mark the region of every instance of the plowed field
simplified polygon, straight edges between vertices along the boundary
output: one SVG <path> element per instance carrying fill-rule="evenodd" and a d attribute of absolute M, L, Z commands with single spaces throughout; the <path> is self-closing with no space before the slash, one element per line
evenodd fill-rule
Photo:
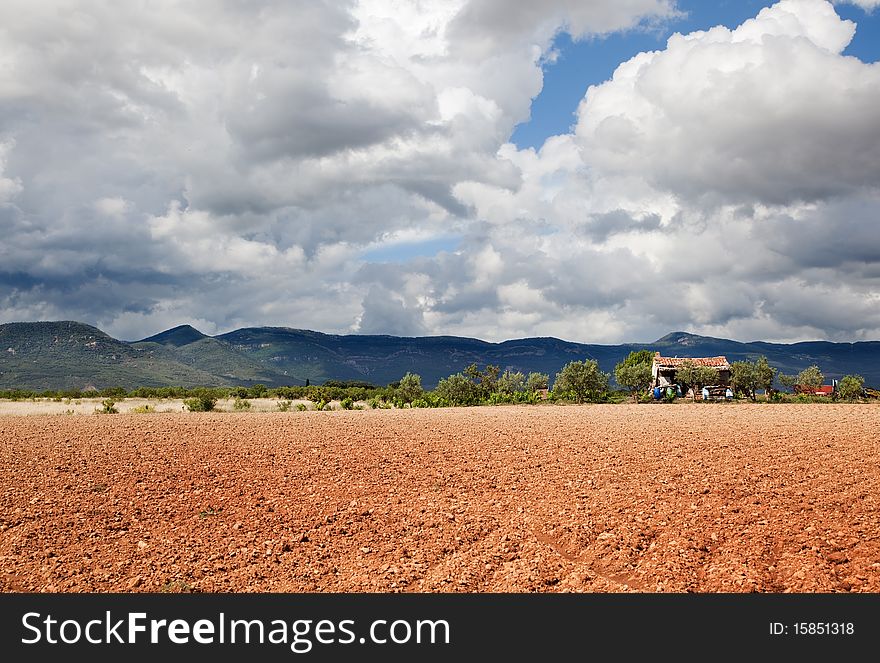
<path fill-rule="evenodd" d="M 0 417 L 0 588 L 5 591 L 392 592 L 586 591 L 591 592 L 821 592 L 844 591 L 880 592 L 880 407 L 869 405 L 698 404 L 492 407 L 434 410 Z"/>

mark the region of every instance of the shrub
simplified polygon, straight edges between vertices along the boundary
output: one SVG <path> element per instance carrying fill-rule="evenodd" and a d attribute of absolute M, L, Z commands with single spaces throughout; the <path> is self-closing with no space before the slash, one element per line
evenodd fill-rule
<path fill-rule="evenodd" d="M 291 405 L 291 401 L 287 400 L 282 400 L 277 403 L 277 407 L 280 412 L 289 412 Z M 303 409 L 305 409 L 304 407 L 303 405 Z"/>
<path fill-rule="evenodd" d="M 520 393 L 526 390 L 526 386 L 527 382 L 526 377 L 522 372 L 515 372 L 508 369 L 498 378 L 496 388 L 496 394 L 510 395 Z"/>
<path fill-rule="evenodd" d="M 805 387 L 815 390 L 820 388 L 823 384 L 824 380 L 824 376 L 818 366 L 812 365 L 798 374 L 798 386 Z"/>
<path fill-rule="evenodd" d="M 131 410 L 132 413 L 142 414 L 155 413 L 155 408 L 148 404 L 144 405 L 138 406 Z"/>
<path fill-rule="evenodd" d="M 236 398 L 233 404 L 233 409 L 237 411 L 246 411 L 251 409 L 251 402 L 248 400 L 240 398 Z"/>
<path fill-rule="evenodd" d="M 371 409 L 377 409 L 379 406 L 379 401 L 377 398 L 373 397 L 374 398 L 369 399 L 368 404 Z"/>
<path fill-rule="evenodd" d="M 398 388 L 396 389 L 397 395 L 403 402 L 410 403 L 416 399 L 420 398 L 424 392 L 421 382 L 421 376 L 407 372 L 400 381 Z"/>
<path fill-rule="evenodd" d="M 743 393 L 754 401 L 756 397 L 756 389 L 763 389 L 769 396 L 772 390 L 772 386 L 778 370 L 770 366 L 766 357 L 760 356 L 755 362 L 743 361 L 734 362 L 731 366 L 731 385 L 734 391 Z"/>
<path fill-rule="evenodd" d="M 553 391 L 571 394 L 572 398 L 578 403 L 582 403 L 588 400 L 597 401 L 608 389 L 609 375 L 600 371 L 596 360 L 587 360 L 567 363 L 555 377 Z"/>
<path fill-rule="evenodd" d="M 549 384 L 549 375 L 536 372 L 530 372 L 526 380 L 526 390 L 529 392 L 535 392 L 542 389 L 547 389 Z"/>
<path fill-rule="evenodd" d="M 798 382 L 798 376 L 779 373 L 778 378 L 779 381 L 782 386 L 793 390 Z"/>
<path fill-rule="evenodd" d="M 268 388 L 263 384 L 256 384 L 250 387 L 248 395 L 252 398 L 262 398 L 266 396 L 268 392 Z"/>
<path fill-rule="evenodd" d="M 318 400 L 320 401 L 315 402 L 314 409 L 317 411 L 323 411 L 327 405 L 326 401 L 322 400 Z"/>
<path fill-rule="evenodd" d="M 439 398 L 444 399 L 451 404 L 456 405 L 475 405 L 480 403 L 482 399 L 482 395 L 480 387 L 462 374 L 459 373 L 440 380 L 434 393 Z"/>
<path fill-rule="evenodd" d="M 299 403 L 295 406 L 297 411 L 305 411 L 309 408 L 303 403 Z"/>
<path fill-rule="evenodd" d="M 96 408 L 96 412 L 103 414 L 114 414 L 118 413 L 118 409 L 115 407 L 116 401 L 111 398 L 106 398 L 102 403 L 103 408 L 99 409 Z"/>
<path fill-rule="evenodd" d="M 699 365 L 695 364 L 692 360 L 688 359 L 681 364 L 676 372 L 676 377 L 679 382 L 692 389 L 692 398 L 696 401 L 696 395 L 704 386 L 717 383 L 719 375 L 717 369 L 707 366 Z"/>
<path fill-rule="evenodd" d="M 206 412 L 214 410 L 217 399 L 211 394 L 206 392 L 184 400 L 184 406 L 191 412 Z"/>
<path fill-rule="evenodd" d="M 621 386 L 628 389 L 634 401 L 638 402 L 638 394 L 647 390 L 651 385 L 653 379 L 652 370 L 653 357 L 649 351 L 644 351 L 631 352 L 628 357 L 616 365 L 614 373 L 616 382 Z"/>
<path fill-rule="evenodd" d="M 864 378 L 859 375 L 846 375 L 839 380 L 838 385 L 838 396 L 843 399 L 850 400 L 861 398 L 864 393 Z"/>
<path fill-rule="evenodd" d="M 343 410 L 352 410 L 354 403 L 352 399 L 347 397 L 342 400 L 340 404 Z"/>

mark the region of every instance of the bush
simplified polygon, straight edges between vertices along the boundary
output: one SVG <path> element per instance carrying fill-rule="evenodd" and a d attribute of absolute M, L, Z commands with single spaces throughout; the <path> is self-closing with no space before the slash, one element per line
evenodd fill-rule
<path fill-rule="evenodd" d="M 864 378 L 859 375 L 846 375 L 839 380 L 838 385 L 838 397 L 847 400 L 852 400 L 860 398 L 864 395 Z"/>
<path fill-rule="evenodd" d="M 155 408 L 149 404 L 145 404 L 134 408 L 130 411 L 133 413 L 142 414 L 155 413 Z"/>
<path fill-rule="evenodd" d="M 807 388 L 815 391 L 823 385 L 824 381 L 824 376 L 818 366 L 812 365 L 798 374 L 797 382 L 798 386 Z"/>
<path fill-rule="evenodd" d="M 482 400 L 481 388 L 462 374 L 459 373 L 440 380 L 434 393 L 437 397 L 443 399 L 453 405 L 474 405 L 479 404 Z"/>
<path fill-rule="evenodd" d="M 421 376 L 407 372 L 400 381 L 398 388 L 396 389 L 397 395 L 403 402 L 410 403 L 416 399 L 420 398 L 424 392 L 421 382 Z"/>
<path fill-rule="evenodd" d="M 610 376 L 600 371 L 596 360 L 587 360 L 567 363 L 555 377 L 553 390 L 568 394 L 579 404 L 589 400 L 594 402 L 600 399 L 607 390 Z"/>
<path fill-rule="evenodd" d="M 320 401 L 315 402 L 314 409 L 317 411 L 323 411 L 327 405 L 327 402 L 323 400 L 318 400 Z"/>
<path fill-rule="evenodd" d="M 280 412 L 288 412 L 290 409 L 291 401 L 287 400 L 282 400 L 277 403 L 277 407 Z"/>
<path fill-rule="evenodd" d="M 526 391 L 527 377 L 521 372 L 516 372 L 508 369 L 498 378 L 494 394 L 507 395 L 517 394 Z"/>
<path fill-rule="evenodd" d="M 549 375 L 536 372 L 530 372 L 526 380 L 526 390 L 529 392 L 535 392 L 543 389 L 547 389 L 549 384 Z"/>
<path fill-rule="evenodd" d="M 628 389 L 634 401 L 638 403 L 638 398 L 639 394 L 644 392 L 651 386 L 653 378 L 651 361 L 643 362 L 636 362 L 633 357 L 639 357 L 638 353 L 632 352 L 628 358 L 616 365 L 614 373 L 616 382 L 622 387 Z"/>
<path fill-rule="evenodd" d="M 268 393 L 268 388 L 263 384 L 256 384 L 249 388 L 249 396 L 252 398 L 264 398 Z"/>
<path fill-rule="evenodd" d="M 691 359 L 686 359 L 678 368 L 676 372 L 676 380 L 682 384 L 682 391 L 686 393 L 686 387 L 691 388 L 692 398 L 695 402 L 697 393 L 701 391 L 702 387 L 718 383 L 719 371 L 713 367 L 695 364 Z"/>
<path fill-rule="evenodd" d="M 296 409 L 296 410 L 302 412 L 302 411 L 306 411 L 308 409 L 306 405 L 302 403 L 299 403 L 295 405 Z"/>
<path fill-rule="evenodd" d="M 348 397 L 342 400 L 340 404 L 343 410 L 352 410 L 354 405 L 354 401 Z"/>
<path fill-rule="evenodd" d="M 99 409 L 96 408 L 96 412 L 103 414 L 117 414 L 119 410 L 115 407 L 116 401 L 111 398 L 106 398 L 102 403 L 103 408 Z"/>
<path fill-rule="evenodd" d="M 236 411 L 247 411 L 251 409 L 251 402 L 248 400 L 240 398 L 236 398 L 233 404 L 233 409 Z"/>
<path fill-rule="evenodd" d="M 184 400 L 184 406 L 191 412 L 206 412 L 214 410 L 217 399 L 211 394 L 206 392 Z"/>
<path fill-rule="evenodd" d="M 308 391 L 306 387 L 298 386 L 286 386 L 282 387 L 278 387 L 270 390 L 269 395 L 277 398 L 291 400 L 305 398 Z"/>

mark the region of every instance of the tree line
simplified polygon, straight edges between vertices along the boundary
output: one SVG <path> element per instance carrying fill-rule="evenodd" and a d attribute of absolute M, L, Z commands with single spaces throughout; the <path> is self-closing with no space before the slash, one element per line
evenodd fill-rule
<path fill-rule="evenodd" d="M 334 400 L 353 407 L 356 402 L 366 402 L 370 408 L 403 407 L 437 407 L 511 403 L 536 403 L 541 400 L 556 402 L 618 402 L 628 395 L 635 402 L 649 399 L 649 390 L 653 383 L 652 366 L 654 354 L 648 350 L 633 351 L 614 367 L 613 376 L 620 389 L 611 388 L 611 374 L 601 371 L 595 359 L 568 362 L 556 373 L 551 385 L 549 374 L 535 372 L 525 373 L 487 364 L 482 369 L 475 363 L 441 380 L 433 390 L 424 390 L 419 374 L 407 373 L 397 382 L 382 387 L 359 381 L 328 381 L 321 385 L 268 387 L 264 384 L 230 387 L 141 387 L 131 390 L 115 387 L 98 390 L 51 390 L 47 391 L 15 390 L 0 391 L 0 398 L 15 400 L 46 398 L 58 401 L 91 397 L 111 398 L 184 399 L 195 409 L 210 410 L 219 399 L 234 399 L 241 409 L 245 409 L 247 399 L 268 398 L 287 400 L 308 400 L 322 407 Z M 730 387 L 738 397 L 757 401 L 757 392 L 763 390 L 769 399 L 781 399 L 781 393 L 773 387 L 777 383 L 793 391 L 808 395 L 823 385 L 825 378 L 818 366 L 810 366 L 796 375 L 781 374 L 762 356 L 752 361 L 738 361 L 731 364 Z M 677 381 L 694 389 L 694 393 L 718 381 L 717 369 L 685 360 L 677 371 Z M 864 379 L 858 375 L 848 375 L 840 379 L 834 396 L 847 401 L 864 396 Z"/>

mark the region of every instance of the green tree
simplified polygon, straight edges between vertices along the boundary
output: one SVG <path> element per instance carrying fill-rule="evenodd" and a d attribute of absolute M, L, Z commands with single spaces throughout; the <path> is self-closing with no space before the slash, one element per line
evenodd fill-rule
<path fill-rule="evenodd" d="M 678 367 L 676 374 L 676 378 L 679 382 L 688 386 L 692 389 L 692 399 L 695 400 L 697 391 L 701 390 L 703 386 L 709 385 L 718 381 L 718 371 L 712 367 L 695 364 L 692 360 L 687 360 Z"/>
<path fill-rule="evenodd" d="M 635 365 L 647 363 L 652 366 L 654 357 L 654 352 L 647 350 L 631 351 L 628 356 L 620 363 L 627 365 Z"/>
<path fill-rule="evenodd" d="M 184 399 L 184 404 L 187 409 L 192 412 L 203 412 L 212 411 L 215 406 L 217 398 L 212 393 L 205 391 L 200 391 L 190 398 Z"/>
<path fill-rule="evenodd" d="M 509 395 L 524 392 L 526 389 L 526 376 L 521 372 L 513 372 L 508 369 L 497 379 L 496 392 Z"/>
<path fill-rule="evenodd" d="M 251 398 L 262 398 L 266 396 L 268 392 L 268 388 L 263 384 L 258 383 L 250 387 L 249 394 Z"/>
<path fill-rule="evenodd" d="M 755 382 L 758 389 L 764 389 L 767 400 L 770 400 L 773 389 L 773 384 L 779 369 L 770 366 L 768 359 L 764 356 L 759 356 L 754 365 L 754 370 Z"/>
<path fill-rule="evenodd" d="M 843 399 L 848 400 L 854 400 L 862 397 L 864 392 L 864 378 L 859 375 L 846 375 L 839 380 L 837 388 L 838 396 Z"/>
<path fill-rule="evenodd" d="M 798 374 L 797 383 L 800 386 L 816 390 L 822 386 L 824 382 L 824 376 L 817 365 L 812 365 Z"/>
<path fill-rule="evenodd" d="M 752 400 L 756 400 L 755 392 L 758 387 L 758 378 L 754 363 L 747 361 L 736 361 L 731 364 L 731 386 L 735 392 L 744 394 Z"/>
<path fill-rule="evenodd" d="M 410 403 L 415 400 L 422 397 L 424 390 L 421 383 L 421 379 L 420 375 L 408 372 L 401 379 L 396 391 L 398 396 L 406 403 Z"/>
<path fill-rule="evenodd" d="M 549 375 L 536 372 L 530 372 L 526 381 L 526 389 L 529 393 L 533 393 L 541 389 L 547 389 L 549 384 Z"/>
<path fill-rule="evenodd" d="M 649 350 L 633 351 L 621 362 L 616 365 L 614 373 L 615 379 L 619 385 L 630 390 L 633 400 L 637 402 L 639 393 L 645 391 L 651 386 L 653 379 L 652 371 L 653 355 Z"/>
<path fill-rule="evenodd" d="M 440 380 L 434 392 L 437 397 L 446 401 L 452 405 L 473 405 L 477 404 L 482 400 L 480 387 L 463 374 L 459 373 Z"/>
<path fill-rule="evenodd" d="M 782 386 L 791 390 L 798 384 L 798 376 L 780 373 L 778 377 L 779 381 Z"/>
<path fill-rule="evenodd" d="M 473 363 L 464 368 L 463 375 L 476 385 L 484 398 L 488 398 L 488 396 L 496 390 L 498 380 L 500 372 L 500 367 L 496 365 L 487 364 L 484 371 L 480 371 L 477 363 Z"/>
<path fill-rule="evenodd" d="M 488 364 L 482 374 L 480 385 L 483 391 L 486 396 L 496 390 L 498 380 L 500 373 L 500 366 Z"/>
<path fill-rule="evenodd" d="M 585 361 L 574 361 L 567 364 L 556 375 L 553 387 L 554 392 L 560 392 L 570 394 L 579 404 L 589 400 L 596 400 L 607 390 L 610 376 L 600 371 L 596 360 L 587 360 Z"/>

